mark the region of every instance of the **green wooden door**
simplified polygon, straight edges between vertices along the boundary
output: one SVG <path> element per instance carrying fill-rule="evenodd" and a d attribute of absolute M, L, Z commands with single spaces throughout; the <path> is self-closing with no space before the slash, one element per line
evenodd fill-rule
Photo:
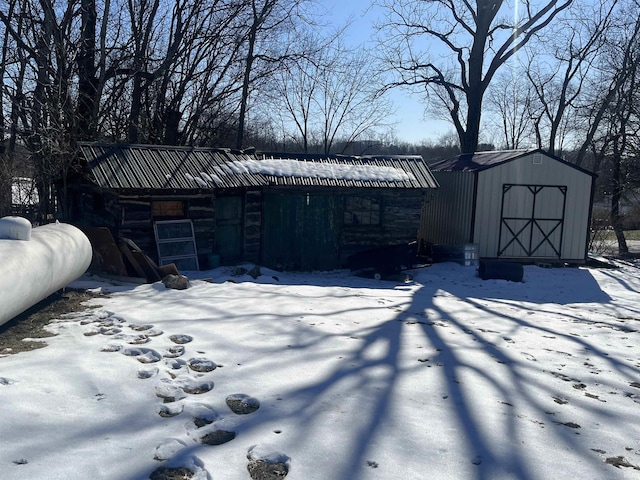
<path fill-rule="evenodd" d="M 310 195 L 305 197 L 303 229 L 302 235 L 303 243 L 303 270 L 331 270 L 339 267 L 339 250 L 337 212 L 336 207 L 338 202 L 335 197 L 331 196 Z"/>
<path fill-rule="evenodd" d="M 242 208 L 243 206 L 242 197 L 236 196 L 231 197 L 217 197 L 215 201 L 215 217 L 214 252 L 219 255 L 221 264 L 228 265 L 238 262 L 242 259 L 243 249 L 242 222 Z"/>
<path fill-rule="evenodd" d="M 322 195 L 286 194 L 266 194 L 264 200 L 263 235 L 263 263 L 269 267 L 288 270 L 329 270 L 339 267 L 339 227 L 337 207 L 340 201 L 335 197 Z"/>

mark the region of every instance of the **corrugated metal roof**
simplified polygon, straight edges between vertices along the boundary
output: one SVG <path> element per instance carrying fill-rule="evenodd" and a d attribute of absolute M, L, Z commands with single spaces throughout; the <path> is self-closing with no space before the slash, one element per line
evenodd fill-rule
<path fill-rule="evenodd" d="M 462 154 L 453 158 L 440 161 L 429 166 L 432 171 L 481 171 L 522 157 L 534 153 L 539 153 L 560 162 L 570 166 L 589 175 L 594 175 L 593 173 L 580 167 L 548 153 L 541 149 L 519 149 L 517 150 L 493 151 L 486 151 L 467 154 Z"/>
<path fill-rule="evenodd" d="M 187 147 L 84 143 L 79 146 L 86 161 L 91 178 L 100 188 L 119 190 L 139 189 L 146 190 L 190 190 L 277 185 L 293 186 L 407 188 L 420 189 L 437 187 L 437 182 L 421 156 L 367 156 L 360 157 L 275 154 L 259 155 L 228 150 Z"/>

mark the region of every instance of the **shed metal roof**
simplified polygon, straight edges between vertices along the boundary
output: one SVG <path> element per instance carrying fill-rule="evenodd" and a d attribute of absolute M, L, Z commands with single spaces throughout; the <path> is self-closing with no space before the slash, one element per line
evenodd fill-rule
<path fill-rule="evenodd" d="M 86 160 L 91 180 L 101 188 L 117 190 L 191 190 L 279 185 L 286 186 L 360 187 L 421 189 L 438 187 L 437 182 L 421 156 L 328 156 L 285 154 L 255 154 L 222 149 L 164 146 L 82 143 L 79 149 Z"/>
<path fill-rule="evenodd" d="M 510 161 L 535 153 L 539 153 L 572 167 L 582 172 L 593 176 L 593 173 L 580 167 L 548 153 L 541 149 L 519 149 L 517 150 L 493 151 L 485 151 L 468 154 L 462 154 L 453 158 L 440 161 L 434 164 L 430 165 L 431 171 L 467 171 L 469 172 L 485 170 Z"/>

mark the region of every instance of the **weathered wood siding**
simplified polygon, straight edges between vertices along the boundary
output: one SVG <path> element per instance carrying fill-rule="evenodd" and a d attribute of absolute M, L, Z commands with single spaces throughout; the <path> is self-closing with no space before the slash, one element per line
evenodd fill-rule
<path fill-rule="evenodd" d="M 415 189 L 355 188 L 273 188 L 269 187 L 223 192 L 228 196 L 239 196 L 243 200 L 241 228 L 242 260 L 268 266 L 271 259 L 265 257 L 265 240 L 274 245 L 298 245 L 304 253 L 303 258 L 294 260 L 299 268 L 324 269 L 345 267 L 349 255 L 377 247 L 407 243 L 417 240 L 424 191 Z M 205 268 L 209 265 L 209 254 L 216 254 L 216 199 L 213 194 L 180 195 L 154 194 L 147 192 L 129 192 L 119 195 L 109 192 L 102 192 L 87 185 L 84 190 L 75 189 L 73 222 L 80 226 L 100 226 L 110 228 L 114 236 L 130 238 L 148 255 L 157 261 L 157 248 L 153 225 L 155 220 L 192 219 L 200 264 Z M 350 197 L 373 197 L 380 201 L 380 221 L 374 225 L 349 225 L 344 222 L 345 200 Z M 290 198 L 283 206 L 296 209 L 297 220 L 291 228 L 270 224 L 265 215 L 265 200 L 274 197 Z M 172 217 L 153 217 L 153 205 L 154 201 L 180 201 L 184 203 L 184 215 Z"/>
<path fill-rule="evenodd" d="M 261 190 L 251 190 L 246 192 L 245 199 L 244 228 L 244 248 L 245 260 L 250 262 L 259 263 L 260 261 L 262 234 L 262 202 L 263 196 Z"/>
<path fill-rule="evenodd" d="M 115 238 L 123 237 L 133 240 L 142 251 L 157 262 L 158 260 L 153 221 L 166 220 L 191 219 L 193 225 L 200 264 L 206 265 L 207 255 L 213 252 L 214 214 L 214 194 L 198 195 L 153 195 L 146 192 L 117 195 L 111 192 L 102 192 L 88 188 L 77 190 L 74 195 L 74 206 L 70 213 L 70 221 L 80 227 L 108 227 Z M 167 216 L 157 217 L 152 216 L 152 205 L 153 201 L 181 201 L 184 206 L 184 215 L 172 217 Z"/>
<path fill-rule="evenodd" d="M 351 225 L 343 225 L 341 235 L 341 264 L 345 264 L 348 257 L 356 253 L 377 247 L 407 243 L 417 240 L 420 224 L 421 211 L 424 194 L 421 190 L 392 190 L 372 190 L 365 192 L 356 191 L 358 196 L 378 196 L 382 199 L 380 225 L 355 226 Z M 356 194 L 351 190 L 350 192 L 343 192 L 343 196 Z"/>

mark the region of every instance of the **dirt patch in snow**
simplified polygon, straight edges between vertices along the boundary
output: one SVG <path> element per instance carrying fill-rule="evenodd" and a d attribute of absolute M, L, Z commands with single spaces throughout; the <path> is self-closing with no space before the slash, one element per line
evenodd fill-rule
<path fill-rule="evenodd" d="M 82 304 L 97 295 L 84 291 L 67 290 L 63 293 L 59 292 L 38 303 L 10 321 L 0 327 L 0 355 L 12 354 L 41 348 L 47 345 L 43 339 L 54 335 L 50 332 L 43 328 L 53 320 L 59 319 L 65 314 L 90 308 Z"/>

